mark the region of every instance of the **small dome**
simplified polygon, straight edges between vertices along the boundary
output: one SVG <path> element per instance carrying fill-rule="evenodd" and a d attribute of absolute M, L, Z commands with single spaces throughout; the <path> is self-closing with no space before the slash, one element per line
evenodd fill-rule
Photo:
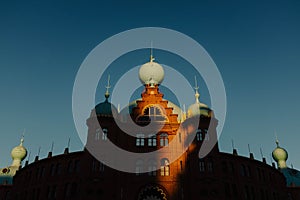
<path fill-rule="evenodd" d="M 11 154 L 12 159 L 15 160 L 22 160 L 20 161 L 24 160 L 27 155 L 27 151 L 25 147 L 23 147 L 23 141 L 24 141 L 22 138 L 21 142 L 22 143 L 18 146 L 12 149 Z"/>
<path fill-rule="evenodd" d="M 140 67 L 139 72 L 139 78 L 140 80 L 144 85 L 149 84 L 154 85 L 159 84 L 163 81 L 164 77 L 164 70 L 162 66 L 155 62 L 154 63 L 152 58 L 151 61 L 144 64 Z"/>
<path fill-rule="evenodd" d="M 188 107 L 188 113 L 187 113 L 189 118 L 195 116 L 200 115 L 208 117 L 212 116 L 211 115 L 211 109 L 205 104 L 198 102 L 195 103 Z"/>
<path fill-rule="evenodd" d="M 273 159 L 277 162 L 282 161 L 286 161 L 288 158 L 288 154 L 286 150 L 285 149 L 278 146 L 272 153 L 272 155 Z"/>
<path fill-rule="evenodd" d="M 112 116 L 114 111 L 114 113 L 118 113 L 116 107 L 112 104 L 106 99 L 104 102 L 100 103 L 99 104 L 95 106 L 95 111 L 97 115 L 105 115 Z"/>

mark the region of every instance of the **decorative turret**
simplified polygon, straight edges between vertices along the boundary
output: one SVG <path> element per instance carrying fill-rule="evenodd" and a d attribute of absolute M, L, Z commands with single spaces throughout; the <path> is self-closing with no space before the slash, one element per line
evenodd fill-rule
<path fill-rule="evenodd" d="M 278 168 L 283 169 L 283 168 L 287 168 L 286 162 L 288 158 L 288 154 L 286 150 L 285 149 L 280 147 L 279 144 L 279 142 L 276 138 L 276 144 L 277 146 L 272 153 L 272 156 L 273 158 L 277 163 Z"/>
<path fill-rule="evenodd" d="M 117 110 L 115 106 L 108 101 L 109 96 L 110 98 L 109 88 L 111 87 L 110 84 L 110 76 L 108 76 L 108 83 L 106 87 L 105 97 L 105 101 L 95 106 L 95 110 L 97 115 L 108 116 L 112 116 L 114 111 L 115 114 L 116 112 L 117 114 Z"/>
<path fill-rule="evenodd" d="M 27 155 L 27 151 L 25 147 L 23 146 L 24 140 L 23 136 L 21 139 L 20 145 L 15 147 L 16 148 L 13 148 L 11 152 L 11 156 L 13 160 L 12 165 L 10 166 L 18 168 L 21 166 L 21 162 L 24 160 Z"/>
<path fill-rule="evenodd" d="M 189 106 L 188 111 L 188 118 L 201 115 L 207 117 L 211 117 L 212 110 L 211 112 L 211 110 L 206 104 L 200 103 L 199 99 L 200 95 L 198 91 L 199 87 L 198 88 L 196 77 L 195 78 L 195 103 Z"/>

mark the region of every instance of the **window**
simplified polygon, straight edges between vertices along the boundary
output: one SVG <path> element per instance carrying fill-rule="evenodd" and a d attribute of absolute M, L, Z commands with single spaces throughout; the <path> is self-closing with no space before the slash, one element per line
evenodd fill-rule
<path fill-rule="evenodd" d="M 66 197 L 71 197 L 71 183 L 66 183 L 64 191 L 64 195 L 66 199 Z"/>
<path fill-rule="evenodd" d="M 224 183 L 225 195 L 226 197 L 230 197 L 231 196 L 230 189 L 230 185 L 228 183 Z"/>
<path fill-rule="evenodd" d="M 226 173 L 228 172 L 228 168 L 227 163 L 226 161 L 222 161 L 222 170 L 225 174 Z"/>
<path fill-rule="evenodd" d="M 61 164 L 59 163 L 56 164 L 56 170 L 55 168 L 56 174 L 60 175 L 61 173 Z"/>
<path fill-rule="evenodd" d="M 104 172 L 105 166 L 102 162 L 99 162 L 99 170 L 100 172 Z"/>
<path fill-rule="evenodd" d="M 161 172 L 161 176 L 169 176 L 170 174 L 170 170 L 169 163 L 168 159 L 164 158 L 161 160 L 161 170 L 160 168 Z"/>
<path fill-rule="evenodd" d="M 149 118 L 154 120 L 155 121 L 166 121 L 166 117 L 162 114 L 162 110 L 159 107 L 155 106 L 149 106 L 151 107 L 147 107 L 144 111 L 144 116 L 148 116 Z"/>
<path fill-rule="evenodd" d="M 196 140 L 198 141 L 202 141 L 203 139 L 203 137 L 201 129 L 198 129 L 196 133 Z"/>
<path fill-rule="evenodd" d="M 207 141 L 209 140 L 209 135 L 207 131 L 207 129 L 204 129 L 203 131 L 205 136 L 204 140 L 208 140 Z"/>
<path fill-rule="evenodd" d="M 55 199 L 56 197 L 56 185 L 52 186 L 48 186 L 48 194 L 47 195 L 48 199 Z"/>
<path fill-rule="evenodd" d="M 207 168 L 208 172 L 213 172 L 213 162 L 212 161 L 208 161 L 207 164 Z"/>
<path fill-rule="evenodd" d="M 205 170 L 205 162 L 202 160 L 200 160 L 199 163 L 199 168 L 200 172 L 204 172 Z"/>
<path fill-rule="evenodd" d="M 75 160 L 75 165 L 74 169 L 75 167 L 75 172 L 80 172 L 80 161 L 79 160 Z"/>
<path fill-rule="evenodd" d="M 104 128 L 101 130 L 103 131 L 102 134 L 102 140 L 106 141 L 107 139 L 108 129 Z"/>
<path fill-rule="evenodd" d="M 143 160 L 137 160 L 136 163 L 136 175 L 140 175 L 142 171 L 143 167 Z"/>
<path fill-rule="evenodd" d="M 45 169 L 45 167 L 41 167 L 41 169 L 38 168 L 37 171 L 37 179 L 41 179 L 39 178 L 44 177 Z"/>
<path fill-rule="evenodd" d="M 157 164 L 154 160 L 150 160 L 148 164 L 148 175 L 151 176 L 156 176 L 157 173 L 156 172 L 157 168 Z"/>
<path fill-rule="evenodd" d="M 240 170 L 241 176 L 246 176 L 246 168 L 244 164 L 242 164 Z"/>
<path fill-rule="evenodd" d="M 144 134 L 137 134 L 136 139 L 136 146 L 144 146 L 144 142 L 145 138 L 144 140 Z"/>
<path fill-rule="evenodd" d="M 69 161 L 68 166 L 68 172 L 71 173 L 73 172 L 73 161 Z"/>
<path fill-rule="evenodd" d="M 104 172 L 105 166 L 104 164 L 94 159 L 93 158 L 92 165 L 92 172 L 96 172 L 101 171 L 99 172 Z"/>
<path fill-rule="evenodd" d="M 97 128 L 95 132 L 95 138 L 96 142 L 98 140 L 100 140 L 100 136 L 101 130 L 100 128 Z"/>
<path fill-rule="evenodd" d="M 152 136 L 151 135 L 148 139 L 148 146 L 157 146 L 157 142 L 156 135 Z"/>
<path fill-rule="evenodd" d="M 77 192 L 77 183 L 73 182 L 74 183 L 67 183 L 65 184 L 64 195 L 65 198 L 74 197 L 75 197 L 75 196 Z"/>
<path fill-rule="evenodd" d="M 160 146 L 167 146 L 168 144 L 168 135 L 169 134 L 163 133 L 161 134 L 160 135 Z"/>

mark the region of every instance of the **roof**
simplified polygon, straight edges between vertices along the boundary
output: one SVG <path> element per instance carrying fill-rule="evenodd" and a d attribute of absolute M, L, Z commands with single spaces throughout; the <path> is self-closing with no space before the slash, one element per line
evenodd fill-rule
<path fill-rule="evenodd" d="M 288 168 L 284 168 L 280 170 L 282 172 L 286 179 L 286 182 L 287 186 L 300 186 L 300 171 L 299 171 L 295 169 Z"/>

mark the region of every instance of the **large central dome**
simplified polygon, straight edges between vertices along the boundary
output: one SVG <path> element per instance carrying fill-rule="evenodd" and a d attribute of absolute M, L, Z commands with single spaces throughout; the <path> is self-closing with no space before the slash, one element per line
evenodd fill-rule
<path fill-rule="evenodd" d="M 164 77 L 164 71 L 163 67 L 159 64 L 155 62 L 153 57 L 151 57 L 150 62 L 148 62 L 142 65 L 139 70 L 139 78 L 141 82 L 145 85 L 147 84 L 154 85 L 160 84 L 163 81 Z"/>

